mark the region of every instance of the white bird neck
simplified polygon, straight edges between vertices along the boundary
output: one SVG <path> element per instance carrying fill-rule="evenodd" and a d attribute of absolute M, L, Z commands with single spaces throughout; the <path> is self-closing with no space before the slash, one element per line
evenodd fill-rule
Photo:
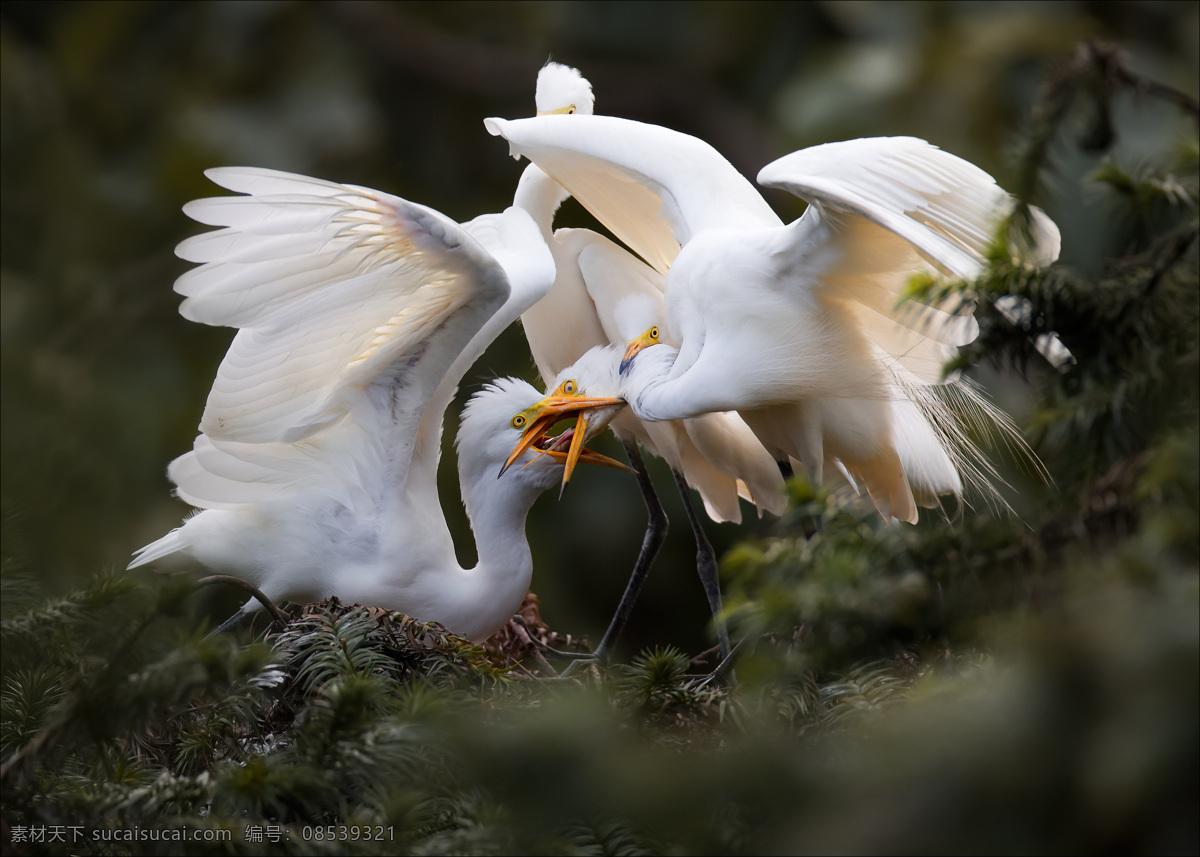
<path fill-rule="evenodd" d="M 538 491 L 530 490 L 525 498 L 520 493 L 501 489 L 503 480 L 493 477 L 475 485 L 475 490 L 467 492 L 464 500 L 474 533 L 479 560 L 479 567 L 488 566 L 498 574 L 509 575 L 520 569 L 531 570 L 530 550 L 525 534 L 525 525 L 528 512 Z M 527 587 L 528 575 L 525 583 L 521 585 L 522 594 Z"/>
<path fill-rule="evenodd" d="M 478 562 L 474 569 L 463 572 L 463 583 L 458 596 L 471 620 L 462 624 L 462 633 L 474 639 L 484 639 L 504 624 L 519 607 L 529 587 L 532 575 L 532 557 L 525 532 L 527 514 L 541 490 L 520 479 L 497 479 L 494 472 L 471 475 L 460 473 L 463 498 L 476 543 Z"/>
<path fill-rule="evenodd" d="M 534 164 L 529 164 L 521 175 L 514 197 L 513 205 L 526 211 L 535 221 L 548 242 L 552 237 L 554 215 L 563 202 L 570 196 L 569 192 Z"/>
<path fill-rule="evenodd" d="M 736 409 L 736 403 L 721 398 L 726 392 L 706 383 L 697 383 L 697 378 L 686 371 L 678 371 L 679 352 L 667 345 L 657 345 L 646 349 L 636 356 L 633 363 L 621 377 L 620 392 L 636 416 L 643 420 L 658 421 L 693 418 L 711 412 L 718 412 Z"/>

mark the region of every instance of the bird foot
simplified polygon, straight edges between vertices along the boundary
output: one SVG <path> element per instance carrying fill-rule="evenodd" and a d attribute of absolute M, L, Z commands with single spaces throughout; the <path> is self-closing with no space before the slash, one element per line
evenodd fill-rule
<path fill-rule="evenodd" d="M 514 614 L 511 621 L 523 629 L 527 638 L 536 651 L 535 657 L 539 662 L 539 666 L 553 674 L 557 674 L 542 655 L 548 654 L 574 661 L 568 668 L 576 663 L 594 659 L 594 653 L 569 652 L 557 649 L 540 640 L 522 615 Z M 565 672 L 561 675 L 566 676 Z"/>
<path fill-rule="evenodd" d="M 731 691 L 737 687 L 736 675 L 733 669 L 734 658 L 744 642 L 744 638 L 736 643 L 729 652 L 713 670 L 700 682 L 699 687 L 704 687 L 713 682 L 724 686 Z"/>
<path fill-rule="evenodd" d="M 231 633 L 242 627 L 249 625 L 252 621 L 255 614 L 239 609 L 216 629 L 210 632 L 207 636 L 211 637 L 226 633 Z"/>
<path fill-rule="evenodd" d="M 597 670 L 607 664 L 607 655 L 597 651 L 578 658 L 569 663 L 563 671 L 559 674 L 559 678 L 566 679 L 588 668 L 593 668 L 593 672 L 598 681 L 600 675 Z"/>
<path fill-rule="evenodd" d="M 565 679 L 571 677 L 581 668 L 603 666 L 607 664 L 609 652 L 602 646 L 595 651 L 590 653 L 568 652 L 554 648 L 536 638 L 523 617 L 519 615 L 513 615 L 513 622 L 523 628 L 534 646 L 540 661 L 539 666 L 553 674 L 555 679 Z M 552 667 L 540 656 L 543 653 L 561 657 L 570 661 L 561 672 L 555 674 Z"/>

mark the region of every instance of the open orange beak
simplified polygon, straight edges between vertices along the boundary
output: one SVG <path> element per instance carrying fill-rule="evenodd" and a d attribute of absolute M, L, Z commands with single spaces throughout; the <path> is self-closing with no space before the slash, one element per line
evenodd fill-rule
<path fill-rule="evenodd" d="M 549 455 L 565 463 L 562 487 L 568 482 L 577 463 L 584 462 L 635 472 L 624 464 L 601 454 L 585 448 L 584 444 L 603 430 L 626 403 L 620 398 L 595 398 L 579 396 L 548 396 L 532 408 L 530 420 L 518 443 L 500 471 L 500 476 L 528 449 L 532 448 L 541 453 Z M 555 424 L 576 414 L 575 426 L 557 437 L 551 437 L 546 434 Z"/>

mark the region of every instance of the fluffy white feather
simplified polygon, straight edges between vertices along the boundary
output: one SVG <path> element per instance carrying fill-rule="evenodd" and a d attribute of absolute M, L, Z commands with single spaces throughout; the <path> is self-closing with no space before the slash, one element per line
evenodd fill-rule
<path fill-rule="evenodd" d="M 464 413 L 459 439 L 461 485 L 481 559 L 475 569 L 459 568 L 436 494 L 436 462 L 442 415 L 458 381 L 491 340 L 547 291 L 555 274 L 552 258 L 535 223 L 518 208 L 459 225 L 433 210 L 379 192 L 266 170 L 238 168 L 209 171 L 216 182 L 248 196 L 194 202 L 186 210 L 198 220 L 226 228 L 181 243 L 179 255 L 203 264 L 179 279 L 177 289 L 188 296 L 181 310 L 194 319 L 240 327 L 214 383 L 193 449 L 168 468 L 181 498 L 204 510 L 138 553 L 131 568 L 180 551 L 255 582 L 269 597 L 302 601 L 331 596 L 408 612 L 479 640 L 491 634 L 520 604 L 532 573 L 523 520 L 535 497 L 561 477 L 562 467 L 552 457 L 533 452 L 499 479 L 495 475 L 520 436 L 511 419 L 542 396 L 525 383 L 505 379 L 472 399 Z"/>
<path fill-rule="evenodd" d="M 605 116 L 569 123 L 550 117 L 515 121 L 489 120 L 489 130 L 506 138 L 513 153 L 527 156 L 566 188 L 602 221 L 653 264 L 666 257 L 666 328 L 679 353 L 660 345 L 639 353 L 623 386 L 635 414 L 645 420 L 682 419 L 736 408 L 761 441 L 781 460 L 799 459 L 816 482 L 833 469 L 870 494 L 883 515 L 915 522 L 917 501 L 963 490 L 962 468 L 982 476 L 959 428 L 937 422 L 956 418 L 918 390 L 924 385 L 960 384 L 954 377 L 943 377 L 942 365 L 979 332 L 967 306 L 925 306 L 901 300 L 912 275 L 941 271 L 968 278 L 981 272 L 986 250 L 1013 202 L 984 171 L 915 138 L 883 138 L 832 144 L 794 153 L 763 169 L 759 181 L 796 192 L 813 203 L 797 222 L 784 227 L 725 160 L 693 137 Z M 1026 261 L 1043 265 L 1058 255 L 1059 231 L 1041 212 L 1034 212 L 1035 242 Z M 611 196 L 631 184 L 643 192 L 624 197 L 632 212 L 613 206 Z M 683 249 L 651 258 L 669 233 Z"/>
<path fill-rule="evenodd" d="M 554 214 L 569 192 L 532 163 L 522 175 L 514 202 L 536 219 L 556 261 L 556 278 L 548 294 L 521 316 L 534 361 L 549 389 L 557 387 L 569 374 L 577 377 L 582 395 L 616 395 L 617 378 L 606 379 L 605 372 L 616 369 L 582 357 L 591 349 L 624 341 L 652 324 L 666 324 L 663 274 L 601 235 L 586 229 L 553 229 Z M 760 510 L 782 511 L 784 496 L 782 480 L 772 459 L 735 414 L 709 414 L 686 422 L 646 425 L 627 414 L 618 415 L 611 425 L 623 442 L 641 445 L 654 455 L 662 458 L 698 492 L 712 520 L 741 522 L 739 496 L 755 502 Z M 590 84 L 574 69 L 551 63 L 539 73 L 536 103 L 539 113 L 575 114 L 550 117 L 565 121 L 594 119 Z M 641 212 L 642 203 L 622 199 L 623 194 L 641 195 L 655 190 L 625 181 L 614 187 L 596 188 L 613 201 L 614 210 Z M 663 272 L 680 247 L 672 236 L 660 264 Z M 643 236 L 639 223 L 622 224 L 619 230 Z M 731 184 L 742 185 L 757 199 L 757 194 L 734 170 Z M 719 159 L 715 152 L 700 144 L 701 148 Z M 651 252 L 641 243 L 633 248 Z"/>

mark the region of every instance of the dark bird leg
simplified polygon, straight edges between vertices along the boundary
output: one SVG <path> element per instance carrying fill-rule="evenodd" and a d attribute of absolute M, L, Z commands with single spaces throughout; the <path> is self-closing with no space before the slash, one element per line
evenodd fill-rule
<path fill-rule="evenodd" d="M 246 580 L 230 575 L 219 574 L 205 577 L 196 582 L 197 588 L 204 586 L 216 584 L 228 584 L 233 585 L 246 591 L 261 603 L 266 610 L 279 625 L 281 629 L 286 628 L 289 623 L 289 617 L 269 598 L 262 591 Z M 230 632 L 244 625 L 254 615 L 254 611 L 247 611 L 244 607 L 224 622 L 210 635 Z"/>
<path fill-rule="evenodd" d="M 629 463 L 637 471 L 637 480 L 648 512 L 648 521 L 641 549 L 621 600 L 607 630 L 591 658 L 602 663 L 607 660 L 626 624 L 642 588 L 650 567 L 665 540 L 668 526 L 668 520 L 646 471 L 644 462 L 635 442 L 622 441 Z M 562 675 L 568 675 L 579 661 L 575 661 Z"/>
<path fill-rule="evenodd" d="M 806 539 L 811 539 L 813 535 L 820 531 L 821 521 L 820 516 L 805 515 L 801 520 L 801 526 Z M 775 460 L 785 482 L 794 479 L 795 473 L 789 458 L 785 456 L 784 458 Z M 819 487 L 813 484 L 812 488 L 815 492 Z"/>
<path fill-rule="evenodd" d="M 209 635 L 211 636 L 219 634 L 232 632 L 248 624 L 252 619 L 254 613 L 250 611 L 238 610 Z"/>
<path fill-rule="evenodd" d="M 725 623 L 720 617 L 722 606 L 719 578 L 715 553 L 704 531 L 693 505 L 690 489 L 681 473 L 673 471 L 676 484 L 680 492 L 695 539 L 697 547 L 697 570 L 708 601 L 716 628 L 722 663 L 731 655 L 730 643 Z"/>

